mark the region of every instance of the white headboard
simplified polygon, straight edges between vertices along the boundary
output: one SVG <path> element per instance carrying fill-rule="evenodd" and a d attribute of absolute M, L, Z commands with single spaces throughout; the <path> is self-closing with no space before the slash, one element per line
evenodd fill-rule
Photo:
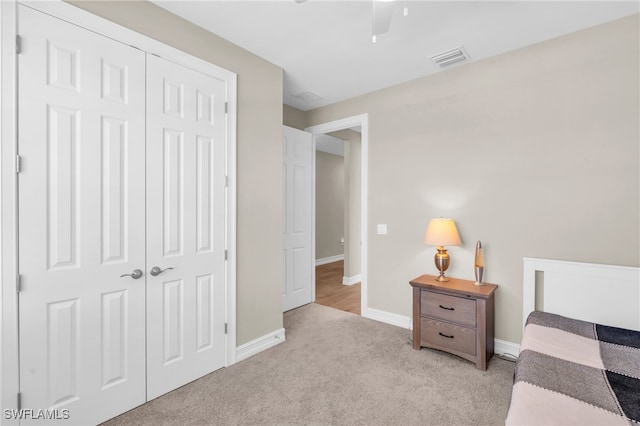
<path fill-rule="evenodd" d="M 530 312 L 538 310 L 596 323 L 635 330 L 640 330 L 640 268 L 635 267 L 595 264 L 532 258 L 523 258 L 523 327 Z M 536 286 L 536 274 L 540 280 Z"/>

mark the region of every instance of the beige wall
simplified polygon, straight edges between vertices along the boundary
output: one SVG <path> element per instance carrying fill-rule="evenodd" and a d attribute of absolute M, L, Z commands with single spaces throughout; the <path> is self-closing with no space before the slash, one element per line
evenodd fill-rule
<path fill-rule="evenodd" d="M 237 345 L 242 344 L 282 328 L 282 303 L 281 299 L 282 277 L 281 264 L 282 184 L 282 108 L 283 78 L 281 69 L 246 51 L 146 1 L 73 1 L 72 3 L 91 12 L 238 74 L 237 146 Z"/>
<path fill-rule="evenodd" d="M 302 130 L 306 129 L 306 113 L 293 107 L 287 105 L 283 105 L 283 124 L 287 126 Z"/>
<path fill-rule="evenodd" d="M 344 277 L 348 279 L 354 279 L 360 275 L 361 265 L 361 251 L 360 247 L 361 237 L 361 140 L 361 134 L 349 129 L 333 133 L 332 135 L 340 134 L 344 142 L 345 199 L 344 228 L 345 240 L 344 251 L 345 255 L 344 266 Z"/>
<path fill-rule="evenodd" d="M 308 126 L 368 112 L 369 116 L 369 222 L 368 295 L 370 307 L 410 317 L 411 313 L 410 279 L 424 273 L 437 273 L 433 260 L 435 249 L 421 243 L 429 218 L 442 216 L 455 218 L 464 245 L 450 248 L 452 276 L 473 279 L 473 254 L 476 240 L 482 240 L 485 250 L 485 280 L 501 284 L 496 294 L 496 338 L 518 343 L 521 336 L 522 256 L 638 266 L 640 262 L 639 65 L 638 15 L 460 67 L 306 113 Z M 388 235 L 382 236 L 375 233 L 376 223 L 388 223 Z"/>
<path fill-rule="evenodd" d="M 316 151 L 316 239 L 315 243 L 316 249 L 315 259 L 322 259 L 344 254 L 344 248 L 340 241 L 344 235 L 344 195 L 345 191 L 344 178 L 344 157 L 320 151 Z"/>

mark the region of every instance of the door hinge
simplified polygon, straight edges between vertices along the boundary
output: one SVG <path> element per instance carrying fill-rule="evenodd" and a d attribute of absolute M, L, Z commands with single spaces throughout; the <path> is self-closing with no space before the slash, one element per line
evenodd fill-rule
<path fill-rule="evenodd" d="M 228 251 L 229 250 L 225 249 L 224 254 L 224 260 L 227 261 L 228 259 Z"/>
<path fill-rule="evenodd" d="M 21 53 L 21 37 L 18 35 L 16 35 L 16 53 L 19 54 Z"/>
<path fill-rule="evenodd" d="M 19 293 L 22 291 L 21 279 L 21 275 L 17 275 L 16 278 L 16 292 Z"/>
<path fill-rule="evenodd" d="M 225 176 L 225 187 L 226 189 L 229 185 L 229 181 L 228 176 Z"/>
<path fill-rule="evenodd" d="M 21 157 L 20 155 L 16 155 L 16 172 L 17 174 L 21 173 L 21 166 L 22 164 Z"/>
<path fill-rule="evenodd" d="M 228 334 L 228 325 L 229 324 L 225 323 L 224 330 L 225 330 L 225 334 Z"/>
<path fill-rule="evenodd" d="M 17 395 L 17 409 L 20 410 L 22 409 L 22 403 L 21 392 L 18 392 Z"/>
<path fill-rule="evenodd" d="M 228 112 L 228 102 L 225 102 L 225 106 L 224 109 L 225 107 L 224 111 L 226 115 Z"/>

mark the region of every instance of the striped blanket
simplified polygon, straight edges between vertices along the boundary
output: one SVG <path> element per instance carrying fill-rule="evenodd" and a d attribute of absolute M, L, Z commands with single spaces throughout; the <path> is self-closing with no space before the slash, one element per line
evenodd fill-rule
<path fill-rule="evenodd" d="M 517 362 L 511 403 L 506 421 L 506 425 L 640 425 L 640 332 L 605 326 L 541 312 L 532 312 L 528 318 L 521 345 L 519 358 Z"/>

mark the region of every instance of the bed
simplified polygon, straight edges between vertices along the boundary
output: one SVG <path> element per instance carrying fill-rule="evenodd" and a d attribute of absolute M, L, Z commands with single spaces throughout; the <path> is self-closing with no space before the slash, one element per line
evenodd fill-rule
<path fill-rule="evenodd" d="M 506 425 L 595 425 L 640 425 L 640 330 L 640 268 L 634 268 L 526 258 L 524 268 L 523 304 L 526 321 L 514 378 L 511 403 L 506 421 Z"/>

